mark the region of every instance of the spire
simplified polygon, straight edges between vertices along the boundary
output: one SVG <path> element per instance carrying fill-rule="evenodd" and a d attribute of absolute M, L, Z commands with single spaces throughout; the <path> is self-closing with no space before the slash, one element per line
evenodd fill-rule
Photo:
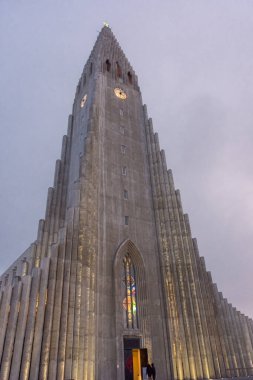
<path fill-rule="evenodd" d="M 91 54 L 90 59 L 93 58 L 98 62 L 103 64 L 102 72 L 105 67 L 107 70 L 112 69 L 112 73 L 115 69 L 116 76 L 124 78 L 124 74 L 130 73 L 132 77 L 136 76 L 132 67 L 130 63 L 124 53 L 112 31 L 108 23 L 104 23 L 104 25 L 99 33 L 98 37 Z"/>
<path fill-rule="evenodd" d="M 91 53 L 90 56 L 85 65 L 80 79 L 77 88 L 77 93 L 79 93 L 81 87 L 85 83 L 92 73 L 97 73 L 101 72 L 117 81 L 124 84 L 133 86 L 137 90 L 139 90 L 138 83 L 138 79 L 130 63 L 124 53 L 112 31 L 108 23 L 105 22 L 98 36 Z"/>

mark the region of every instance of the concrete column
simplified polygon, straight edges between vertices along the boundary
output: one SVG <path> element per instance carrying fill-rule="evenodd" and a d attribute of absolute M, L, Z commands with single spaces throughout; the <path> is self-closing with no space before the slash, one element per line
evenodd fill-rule
<path fill-rule="evenodd" d="M 228 329 L 226 316 L 224 302 L 223 296 L 221 292 L 218 293 L 218 294 L 220 306 L 220 319 L 221 323 L 222 335 L 224 341 L 225 349 L 224 353 L 225 369 L 225 377 L 232 377 L 234 374 L 233 370 L 230 370 L 234 368 L 233 353 L 233 347 L 231 347 L 230 341 L 228 335 Z"/>
<path fill-rule="evenodd" d="M 175 269 L 173 270 L 175 287 L 176 293 L 179 301 L 177 301 L 175 307 L 178 311 L 179 323 L 176 328 L 180 327 L 178 346 L 175 352 L 178 356 L 177 365 L 177 369 L 180 378 L 184 376 L 187 378 L 190 377 L 190 370 L 189 363 L 193 356 L 188 352 L 191 351 L 191 341 L 186 333 L 189 332 L 188 326 L 185 320 L 186 312 L 184 313 L 186 303 L 183 301 L 186 301 L 185 296 L 182 278 L 182 269 L 179 258 L 179 245 L 177 225 L 177 220 L 174 209 L 173 200 L 174 184 L 170 182 L 170 178 L 167 173 L 167 168 L 162 166 L 161 155 L 158 141 L 156 135 L 151 134 L 152 147 L 154 160 L 156 164 L 156 181 L 158 192 L 158 208 L 160 212 L 162 221 L 164 211 L 167 216 L 165 220 L 170 220 L 170 226 L 171 228 L 168 232 L 172 240 L 172 262 Z M 164 181 L 168 186 L 163 189 Z M 162 240 L 167 234 L 166 230 L 163 237 L 162 235 Z M 180 363 L 181 359 L 183 363 L 183 367 Z M 165 227 L 167 225 L 163 223 Z"/>
<path fill-rule="evenodd" d="M 203 277 L 200 258 L 196 239 L 191 239 L 193 250 L 192 260 L 196 262 L 194 266 L 195 270 L 194 276 L 196 284 L 197 291 L 199 295 L 198 296 L 198 301 L 199 305 L 201 322 L 203 333 L 203 344 L 205 345 L 206 359 L 203 358 L 203 372 L 205 377 L 208 373 L 208 378 L 212 378 L 215 372 L 214 368 L 213 359 L 209 334 L 204 300 L 206 299 L 206 289 Z M 189 220 L 187 215 L 185 215 L 185 223 L 190 232 Z"/>
<path fill-rule="evenodd" d="M 70 248 L 71 260 L 70 277 L 69 300 L 68 306 L 67 327 L 66 347 L 65 354 L 65 369 L 64 374 L 65 378 L 72 378 L 72 370 L 73 348 L 74 335 L 75 303 L 76 287 L 77 265 L 78 238 L 79 214 L 79 208 L 75 209 L 69 211 L 68 220 L 72 220 L 72 214 L 73 216 L 73 232 L 71 244 Z"/>
<path fill-rule="evenodd" d="M 1 380 L 8 380 L 9 378 L 10 369 L 13 350 L 13 346 L 15 337 L 18 316 L 20 304 L 20 299 L 22 287 L 21 280 L 15 284 L 13 288 L 10 306 L 10 314 L 6 334 L 4 345 L 4 349 L 2 357 L 1 364 L 0 376 Z"/>
<path fill-rule="evenodd" d="M 216 374 L 216 378 L 220 378 L 221 377 L 220 356 L 220 344 L 218 336 L 218 332 L 216 316 L 217 314 L 216 305 L 214 301 L 213 292 L 213 283 L 211 274 L 208 270 L 208 272 L 206 272 L 207 292 L 207 296 L 209 305 L 209 309 L 208 309 L 210 317 L 209 323 L 209 328 L 212 347 L 214 363 L 214 366 Z"/>
<path fill-rule="evenodd" d="M 249 332 L 245 315 L 238 313 L 238 317 L 240 320 L 241 328 L 241 332 L 244 338 L 245 346 L 244 354 L 245 356 L 245 362 L 248 369 L 247 370 L 247 376 L 252 376 L 253 374 L 253 347 L 251 343 L 250 336 Z"/>
<path fill-rule="evenodd" d="M 161 250 L 163 259 L 165 264 L 167 289 L 169 290 L 169 306 L 167 310 L 170 317 L 169 324 L 171 331 L 171 341 L 173 342 L 173 346 L 171 350 L 174 370 L 174 376 L 180 379 L 184 377 L 183 366 L 183 360 L 181 347 L 184 340 L 184 333 L 182 336 L 182 329 L 179 328 L 180 322 L 181 324 L 183 319 L 179 318 L 178 307 L 179 302 L 176 301 L 176 291 L 179 297 L 179 293 L 172 276 L 175 276 L 175 271 L 170 269 L 170 265 L 173 266 L 173 256 L 169 254 L 169 249 L 173 247 L 172 240 L 170 245 L 167 240 L 171 240 L 171 233 L 167 233 L 164 229 L 165 223 L 162 223 L 163 213 L 167 211 L 166 208 L 162 208 L 160 205 L 161 201 L 160 196 L 161 192 L 158 179 L 157 161 L 154 146 L 154 138 L 151 118 L 150 118 L 148 129 L 148 140 L 149 144 L 150 164 L 153 169 L 154 187 L 153 191 L 155 195 L 154 200 L 154 206 L 156 211 L 157 223 L 160 233 L 160 239 L 157 239 L 162 243 Z M 169 217 L 167 216 L 167 221 L 169 221 Z M 170 227 L 168 224 L 167 226 L 168 230 Z M 171 265 L 169 262 L 170 259 Z"/>
<path fill-rule="evenodd" d="M 166 239 L 162 238 L 163 234 L 166 235 L 166 230 L 168 230 L 168 225 L 166 229 L 166 220 L 164 220 L 165 230 L 163 233 L 161 227 L 160 215 L 157 205 L 157 192 L 155 180 L 154 166 L 154 162 L 152 158 L 151 142 L 150 135 L 150 129 L 148 120 L 146 107 L 144 105 L 144 114 L 146 129 L 146 135 L 149 164 L 154 208 L 156 222 L 156 226 L 159 238 L 157 240 L 158 247 L 160 260 L 160 266 L 162 274 L 162 281 L 164 285 L 164 303 L 163 308 L 165 316 L 164 327 L 168 332 L 168 337 L 167 339 L 168 343 L 167 347 L 164 347 L 164 351 L 167 358 L 170 357 L 171 359 L 169 363 L 167 360 L 167 372 L 171 378 L 173 375 L 177 378 L 177 370 L 176 359 L 174 354 L 171 350 L 171 341 L 175 341 L 174 328 L 171 323 L 173 319 L 172 315 L 175 309 L 175 305 L 173 284 L 171 280 L 172 279 L 169 261 L 169 251 L 168 236 Z M 165 289 L 167 289 L 167 296 L 165 296 Z M 172 286 L 168 287 L 170 283 Z M 164 214 L 161 215 L 164 217 Z M 169 223 L 168 219 L 167 223 Z"/>
<path fill-rule="evenodd" d="M 228 309 L 229 314 L 232 332 L 231 336 L 234 343 L 235 352 L 237 357 L 238 367 L 239 368 L 240 368 L 239 372 L 239 376 L 246 376 L 244 359 L 242 353 L 242 349 L 239 334 L 238 327 L 236 319 L 236 311 L 230 303 Z"/>
<path fill-rule="evenodd" d="M 42 344 L 40 358 L 40 365 L 39 380 L 47 380 L 48 378 L 49 362 L 49 358 L 51 338 L 52 326 L 53 312 L 55 297 L 56 275 L 57 264 L 58 254 L 58 245 L 53 245 L 50 250 L 50 261 L 48 282 L 47 295 L 47 303 L 44 320 Z"/>
<path fill-rule="evenodd" d="M 65 247 L 65 242 L 61 241 L 58 248 L 58 255 L 57 266 L 55 276 L 56 274 L 56 280 L 54 298 L 53 314 L 52 321 L 51 336 L 51 340 L 49 358 L 49 368 L 48 377 L 54 379 L 57 375 L 58 353 L 59 340 L 60 322 L 62 301 L 63 279 L 64 269 Z"/>
<path fill-rule="evenodd" d="M 240 376 L 238 369 L 240 366 L 240 362 L 238 359 L 238 355 L 235 347 L 235 343 L 233 338 L 234 332 L 231 320 L 229 309 L 230 305 L 228 304 L 227 299 L 223 299 L 224 311 L 224 316 L 225 316 L 224 320 L 226 324 L 227 328 L 227 334 L 231 351 L 232 355 L 233 362 L 233 366 L 229 372 L 231 372 L 232 377 L 236 376 Z"/>
<path fill-rule="evenodd" d="M 41 261 L 41 274 L 39 290 L 39 301 L 36 319 L 34 338 L 33 345 L 33 349 L 32 353 L 30 370 L 29 379 L 30 380 L 38 379 L 39 372 L 40 358 L 41 349 L 42 343 L 43 331 L 45 311 L 47 300 L 47 288 L 49 268 L 50 259 L 48 257 L 44 257 Z"/>
<path fill-rule="evenodd" d="M 220 374 L 219 364 L 218 359 L 216 346 L 215 335 L 216 333 L 214 323 L 215 325 L 215 320 L 212 299 L 212 282 L 206 269 L 204 260 L 201 256 L 200 261 L 200 269 L 202 276 L 202 288 L 203 286 L 202 292 L 206 291 L 203 299 L 205 307 L 205 311 L 207 323 L 208 332 L 209 336 L 211 352 L 212 352 L 213 363 L 214 373 L 210 375 L 215 378 L 219 378 Z"/>
<path fill-rule="evenodd" d="M 207 370 L 207 364 L 205 348 L 199 307 L 196 283 L 194 273 L 194 262 L 192 256 L 192 250 L 190 230 L 187 229 L 185 223 L 185 216 L 183 212 L 180 194 L 179 190 L 176 190 L 175 193 L 179 226 L 181 232 L 182 242 L 182 256 L 184 279 L 184 287 L 185 287 L 188 300 L 188 312 L 191 329 L 191 335 L 195 358 L 196 376 L 199 377 L 209 378 L 209 374 Z"/>
<path fill-rule="evenodd" d="M 220 317 L 219 298 L 217 286 L 217 285 L 212 283 L 212 295 L 214 312 L 216 317 L 215 332 L 215 338 L 217 353 L 217 355 L 219 363 L 220 373 L 221 377 L 225 377 L 226 375 L 224 358 L 223 353 L 224 352 L 223 348 L 222 332 L 220 328 Z"/>
<path fill-rule="evenodd" d="M 60 326 L 59 341 L 58 354 L 58 358 L 57 379 L 59 380 L 64 379 L 65 362 L 65 358 L 67 333 L 68 315 L 70 295 L 70 287 L 71 269 L 72 259 L 71 261 L 72 245 L 73 227 L 73 223 L 71 224 L 67 228 L 66 244 L 65 253 L 64 270 L 62 296 L 61 317 Z M 71 374 L 69 374 L 67 378 L 70 378 Z M 73 215 L 73 210 L 71 210 Z"/>
<path fill-rule="evenodd" d="M 17 327 L 14 346 L 13 353 L 11 370 L 9 380 L 15 380 L 19 379 L 20 368 L 21 366 L 21 361 L 23 350 L 23 346 L 25 333 L 26 329 L 27 317 L 29 307 L 30 293 L 31 283 L 32 279 L 31 275 L 27 275 L 22 278 L 22 293 L 20 303 L 19 313 L 18 318 Z"/>
<path fill-rule="evenodd" d="M 32 281 L 30 295 L 30 300 L 29 309 L 27 317 L 27 322 L 24 342 L 22 360 L 20 373 L 20 377 L 23 380 L 28 380 L 29 376 L 30 367 L 32 350 L 33 346 L 34 330 L 37 312 L 38 311 L 39 293 L 39 287 L 41 270 L 38 268 L 33 268 L 32 273 Z"/>
<path fill-rule="evenodd" d="M 196 325 L 196 334 L 198 338 L 199 348 L 201 359 L 203 371 L 203 378 L 210 378 L 210 373 L 209 366 L 211 362 L 210 359 L 211 352 L 209 350 L 209 341 L 207 331 L 207 327 L 203 304 L 202 296 L 200 286 L 198 273 L 197 269 L 196 256 L 192 240 L 190 226 L 189 222 L 188 215 L 184 215 L 182 221 L 182 229 L 184 232 L 186 249 L 188 253 L 188 260 L 189 260 L 186 264 L 187 270 L 189 274 L 189 279 L 190 287 L 192 290 L 193 295 L 192 299 L 193 303 L 193 310 L 194 318 Z M 181 201 L 179 198 L 178 202 L 181 208 Z"/>
<path fill-rule="evenodd" d="M 3 353 L 4 345 L 6 330 L 8 322 L 10 310 L 10 303 L 12 292 L 12 286 L 8 286 L 4 289 L 3 293 L 1 305 L 0 314 L 0 327 L 1 325 L 0 332 L 0 358 L 1 358 Z"/>

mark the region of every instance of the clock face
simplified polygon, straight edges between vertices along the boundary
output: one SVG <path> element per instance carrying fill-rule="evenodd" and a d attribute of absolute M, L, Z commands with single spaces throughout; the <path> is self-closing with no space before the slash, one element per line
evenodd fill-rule
<path fill-rule="evenodd" d="M 127 94 L 121 89 L 119 88 L 115 88 L 114 91 L 115 95 L 119 98 L 123 100 L 125 100 L 127 98 Z"/>
<path fill-rule="evenodd" d="M 80 103 L 80 107 L 83 108 L 86 102 L 87 98 L 87 94 L 85 94 L 82 99 Z"/>

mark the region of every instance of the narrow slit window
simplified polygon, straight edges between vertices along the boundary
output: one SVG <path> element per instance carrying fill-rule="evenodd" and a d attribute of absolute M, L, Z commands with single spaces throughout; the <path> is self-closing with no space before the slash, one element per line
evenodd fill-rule
<path fill-rule="evenodd" d="M 121 126 L 120 128 L 120 132 L 123 136 L 125 133 L 125 128 Z"/>
<path fill-rule="evenodd" d="M 116 74 L 117 78 L 122 78 L 122 71 L 120 66 L 118 62 L 116 62 Z"/>
<path fill-rule="evenodd" d="M 92 74 L 93 70 L 93 65 L 91 61 L 90 66 L 90 76 Z"/>
<path fill-rule="evenodd" d="M 111 66 L 111 64 L 108 58 L 106 61 L 106 71 L 109 72 L 110 72 Z"/>
<path fill-rule="evenodd" d="M 128 225 L 129 223 L 129 216 L 125 216 L 124 218 L 125 222 L 125 225 Z"/>
<path fill-rule="evenodd" d="M 126 153 L 126 146 L 125 145 L 121 145 L 121 153 L 124 154 Z"/>
<path fill-rule="evenodd" d="M 127 174 L 127 168 L 126 167 L 122 167 L 122 175 L 126 176 Z"/>
<path fill-rule="evenodd" d="M 26 276 L 28 273 L 28 264 L 26 260 L 23 260 L 22 271 L 22 276 Z"/>
<path fill-rule="evenodd" d="M 127 200 L 128 200 L 128 191 L 126 190 L 124 190 L 124 199 Z"/>
<path fill-rule="evenodd" d="M 127 73 L 129 83 L 132 84 L 133 80 L 132 79 L 132 75 L 130 71 L 129 70 L 128 75 Z"/>

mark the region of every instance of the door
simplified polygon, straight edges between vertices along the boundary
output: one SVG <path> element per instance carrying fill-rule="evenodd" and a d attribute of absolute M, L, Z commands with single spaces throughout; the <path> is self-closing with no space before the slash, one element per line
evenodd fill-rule
<path fill-rule="evenodd" d="M 124 338 L 124 358 L 125 376 L 125 380 L 134 380 L 133 363 L 133 359 L 132 350 L 135 349 L 139 349 L 140 347 L 140 338 L 139 338 L 133 337 L 135 338 Z"/>

